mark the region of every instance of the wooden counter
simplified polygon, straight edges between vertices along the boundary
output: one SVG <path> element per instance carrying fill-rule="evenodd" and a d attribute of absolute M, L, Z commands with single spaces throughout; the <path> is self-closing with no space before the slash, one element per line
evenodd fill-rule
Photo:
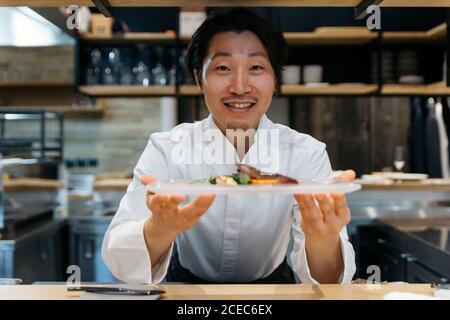
<path fill-rule="evenodd" d="M 399 183 L 395 182 L 389 183 L 372 183 L 362 182 L 357 180 L 356 183 L 361 183 L 362 187 L 362 191 L 371 191 L 375 190 L 384 191 L 450 191 L 450 184 L 433 184 L 426 181 L 421 182 L 419 181 L 414 181 L 406 182 L 406 181 Z M 96 180 L 94 184 L 94 190 L 122 190 L 125 192 L 128 186 L 133 180 L 129 178 L 122 178 L 120 179 L 106 179 Z"/>
<path fill-rule="evenodd" d="M 343 285 L 320 285 L 316 286 L 312 285 L 190 285 L 162 284 L 158 286 L 167 292 L 161 299 L 182 300 L 206 300 L 210 299 L 229 300 L 245 300 L 249 299 L 256 300 L 273 300 L 277 299 L 286 300 L 307 300 L 326 299 L 361 300 L 376 300 L 383 299 L 384 295 L 390 292 L 407 292 L 426 295 L 432 297 L 434 290 L 430 284 L 382 284 L 379 289 L 371 288 L 367 285 L 363 284 Z M 76 300 L 80 299 L 81 292 L 67 292 L 65 285 L 19 285 L 15 286 L 0 286 L 0 299 L 21 299 L 44 300 Z"/>
<path fill-rule="evenodd" d="M 6 192 L 25 191 L 58 191 L 59 189 L 64 187 L 63 181 L 54 179 L 29 178 L 28 178 L 22 178 L 18 179 L 11 179 L 3 181 L 3 187 Z"/>
<path fill-rule="evenodd" d="M 412 191 L 450 191 L 450 184 L 433 184 L 425 182 L 401 182 L 399 183 L 395 182 L 387 184 L 379 183 L 362 183 L 360 181 L 356 181 L 356 183 L 361 183 L 362 186 L 362 191 Z"/>
<path fill-rule="evenodd" d="M 126 178 L 123 178 L 119 179 L 108 179 L 96 180 L 94 183 L 94 189 L 97 190 L 123 190 L 125 193 L 128 186 L 132 181 L 132 179 Z"/>

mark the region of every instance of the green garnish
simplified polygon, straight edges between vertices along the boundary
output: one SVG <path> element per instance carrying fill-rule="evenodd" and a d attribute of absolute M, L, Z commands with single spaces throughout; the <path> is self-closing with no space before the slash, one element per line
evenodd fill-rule
<path fill-rule="evenodd" d="M 233 178 L 237 183 L 241 185 L 245 185 L 249 184 L 250 180 L 250 177 L 248 175 L 241 172 L 237 173 L 232 175 Z"/>
<path fill-rule="evenodd" d="M 210 184 L 216 184 L 216 177 L 212 176 L 210 176 L 208 180 Z"/>

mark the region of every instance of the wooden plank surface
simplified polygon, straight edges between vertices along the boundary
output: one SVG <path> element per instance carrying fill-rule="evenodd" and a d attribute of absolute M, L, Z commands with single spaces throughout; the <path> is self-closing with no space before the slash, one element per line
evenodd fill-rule
<path fill-rule="evenodd" d="M 124 179 L 106 179 L 98 180 L 94 182 L 94 189 L 97 190 L 122 190 L 125 192 L 128 186 L 132 181 L 132 179 L 122 178 Z"/>
<path fill-rule="evenodd" d="M 19 179 L 11 179 L 3 181 L 3 186 L 5 191 L 9 192 L 14 191 L 23 191 L 28 190 L 45 191 L 49 190 L 50 191 L 54 190 L 56 191 L 64 186 L 63 182 L 60 180 L 47 179 L 33 178 L 21 178 Z"/>
<path fill-rule="evenodd" d="M 329 45 L 334 45 L 365 44 L 377 38 L 377 34 L 368 30 L 367 28 L 359 27 L 321 27 L 323 28 L 318 28 L 313 32 L 285 32 L 284 35 L 289 44 L 304 45 L 318 45 L 322 44 Z"/>
<path fill-rule="evenodd" d="M 273 0 L 247 0 L 244 2 L 240 0 L 167 0 L 163 2 L 165 7 L 181 7 L 189 5 L 216 7 L 244 6 L 259 6 L 272 7 L 275 5 Z M 355 7 L 362 1 L 358 0 L 279 0 L 275 4 L 280 7 Z M 9 6 L 48 7 L 54 7 L 74 5 L 93 6 L 91 0 L 0 0 L 0 6 Z M 382 7 L 450 7 L 450 0 L 384 0 L 381 4 Z M 161 0 L 108 0 L 113 7 L 128 7 L 132 6 L 139 7 L 161 7 Z"/>
<path fill-rule="evenodd" d="M 375 92 L 378 86 L 374 84 L 356 85 L 345 85 L 333 84 L 333 85 L 314 87 L 316 86 L 296 85 L 281 85 L 281 93 L 284 95 L 314 95 L 318 94 L 323 95 L 356 95 L 367 94 Z"/>
<path fill-rule="evenodd" d="M 450 0 L 384 0 L 381 4 L 382 7 L 450 7 Z"/>
<path fill-rule="evenodd" d="M 434 290 L 430 284 L 383 284 L 376 288 L 364 284 L 342 285 L 238 285 L 184 285 L 167 284 L 158 286 L 167 292 L 163 294 L 162 299 L 173 300 L 193 300 L 200 299 L 204 300 L 213 299 L 228 300 L 226 299 L 243 300 L 251 299 L 258 300 L 272 299 L 295 300 L 318 300 L 337 299 L 366 300 L 376 300 L 383 299 L 384 295 L 391 292 L 408 292 L 426 295 L 432 297 Z M 80 300 L 81 292 L 67 292 L 65 285 L 17 285 L 15 286 L 0 286 L 0 299 L 43 300 Z"/>
<path fill-rule="evenodd" d="M 162 95 L 171 95 L 175 94 L 175 86 L 122 86 L 118 85 L 116 86 L 80 86 L 80 92 L 90 95 L 95 96 L 124 96 L 128 95 L 139 96 Z"/>
<path fill-rule="evenodd" d="M 395 84 L 386 84 L 382 86 L 381 94 L 384 95 L 445 95 L 450 94 L 450 87 L 445 86 L 444 82 L 438 82 L 433 84 L 423 85 Z"/>
<path fill-rule="evenodd" d="M 176 33 L 166 32 L 131 32 L 121 35 L 114 35 L 110 36 L 93 34 L 82 34 L 79 38 L 87 42 L 106 43 L 126 43 L 138 41 L 145 42 L 157 42 L 174 41 L 176 37 Z"/>
<path fill-rule="evenodd" d="M 0 0 L 0 6 L 6 6 L 17 7 L 21 6 L 36 7 L 51 7 L 68 6 L 72 5 L 89 6 L 93 6 L 92 1 L 88 0 Z"/>
<path fill-rule="evenodd" d="M 429 184 L 417 182 L 404 182 L 400 183 L 383 184 L 369 183 L 362 183 L 362 191 L 372 191 L 376 190 L 385 191 L 393 190 L 398 191 L 450 191 L 450 184 Z"/>
<path fill-rule="evenodd" d="M 180 88 L 180 94 L 188 96 L 194 96 L 199 95 L 201 94 L 200 90 L 197 86 L 193 85 L 181 85 Z"/>
<path fill-rule="evenodd" d="M 25 82 L 21 81 L 1 81 L 0 83 L 0 87 L 6 87 L 4 88 L 13 87 L 69 87 L 74 85 L 74 83 L 72 82 L 44 81 Z"/>
<path fill-rule="evenodd" d="M 352 7 L 357 5 L 361 1 L 357 0 L 277 0 L 275 5 L 274 0 L 248 0 L 244 1 L 240 0 L 189 0 L 191 1 L 183 0 L 164 0 L 164 6 L 179 6 L 192 5 L 194 4 L 203 6 L 214 7 L 250 6 L 265 6 L 269 7 L 278 6 L 297 6 L 301 7 L 305 6 L 310 7 L 318 7 L 322 6 L 333 7 Z M 161 0 L 109 0 L 112 6 L 161 6 Z"/>
<path fill-rule="evenodd" d="M 432 42 L 445 41 L 447 34 L 447 23 L 442 23 L 431 29 L 427 31 L 391 31 L 383 32 L 382 37 L 383 35 L 383 41 L 386 42 Z"/>

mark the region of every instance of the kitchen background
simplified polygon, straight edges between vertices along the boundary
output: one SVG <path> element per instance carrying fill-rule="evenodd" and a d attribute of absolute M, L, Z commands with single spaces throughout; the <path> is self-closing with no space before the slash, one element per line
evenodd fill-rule
<path fill-rule="evenodd" d="M 0 149 L 3 153 L 0 258 L 0 278 L 20 278 L 24 282 L 65 280 L 67 265 L 80 265 L 84 281 L 115 281 L 102 262 L 100 252 L 103 235 L 132 175 L 132 170 L 151 133 L 169 129 L 181 122 L 200 120 L 209 114 L 182 61 L 183 54 L 194 28 L 210 13 L 228 10 L 224 8 L 112 8 L 113 18 L 106 18 L 95 8 L 80 10 L 79 32 L 66 29 L 65 8 L 46 8 L 0 7 Z M 449 8 L 382 8 L 382 32 L 369 31 L 365 26 L 366 20 L 355 20 L 353 8 L 258 8 L 252 9 L 269 19 L 283 31 L 291 46 L 291 53 L 281 89 L 268 112 L 269 118 L 309 134 L 326 143 L 334 170 L 355 169 L 364 190 L 350 197 L 353 217 L 349 230 L 358 258 L 358 278 L 367 278 L 366 267 L 375 263 L 381 267 L 383 281 L 446 282 L 450 275 L 450 246 L 447 227 L 450 215 L 450 185 L 447 141 L 450 124 L 447 71 Z"/>

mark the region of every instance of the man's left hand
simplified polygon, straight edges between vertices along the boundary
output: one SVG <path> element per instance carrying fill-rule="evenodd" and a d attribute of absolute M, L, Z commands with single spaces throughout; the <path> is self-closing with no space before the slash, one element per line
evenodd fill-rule
<path fill-rule="evenodd" d="M 316 239 L 320 242 L 324 244 L 329 240 L 333 242 L 338 240 L 339 232 L 350 222 L 351 216 L 350 211 L 348 207 L 345 195 L 341 193 L 336 193 L 331 195 L 321 194 L 312 195 L 308 194 L 295 194 L 294 196 L 298 204 L 302 217 L 301 222 L 301 226 L 307 240 L 311 241 Z M 339 181 L 353 181 L 355 178 L 355 173 L 352 169 L 343 172 L 340 176 L 336 178 Z"/>

